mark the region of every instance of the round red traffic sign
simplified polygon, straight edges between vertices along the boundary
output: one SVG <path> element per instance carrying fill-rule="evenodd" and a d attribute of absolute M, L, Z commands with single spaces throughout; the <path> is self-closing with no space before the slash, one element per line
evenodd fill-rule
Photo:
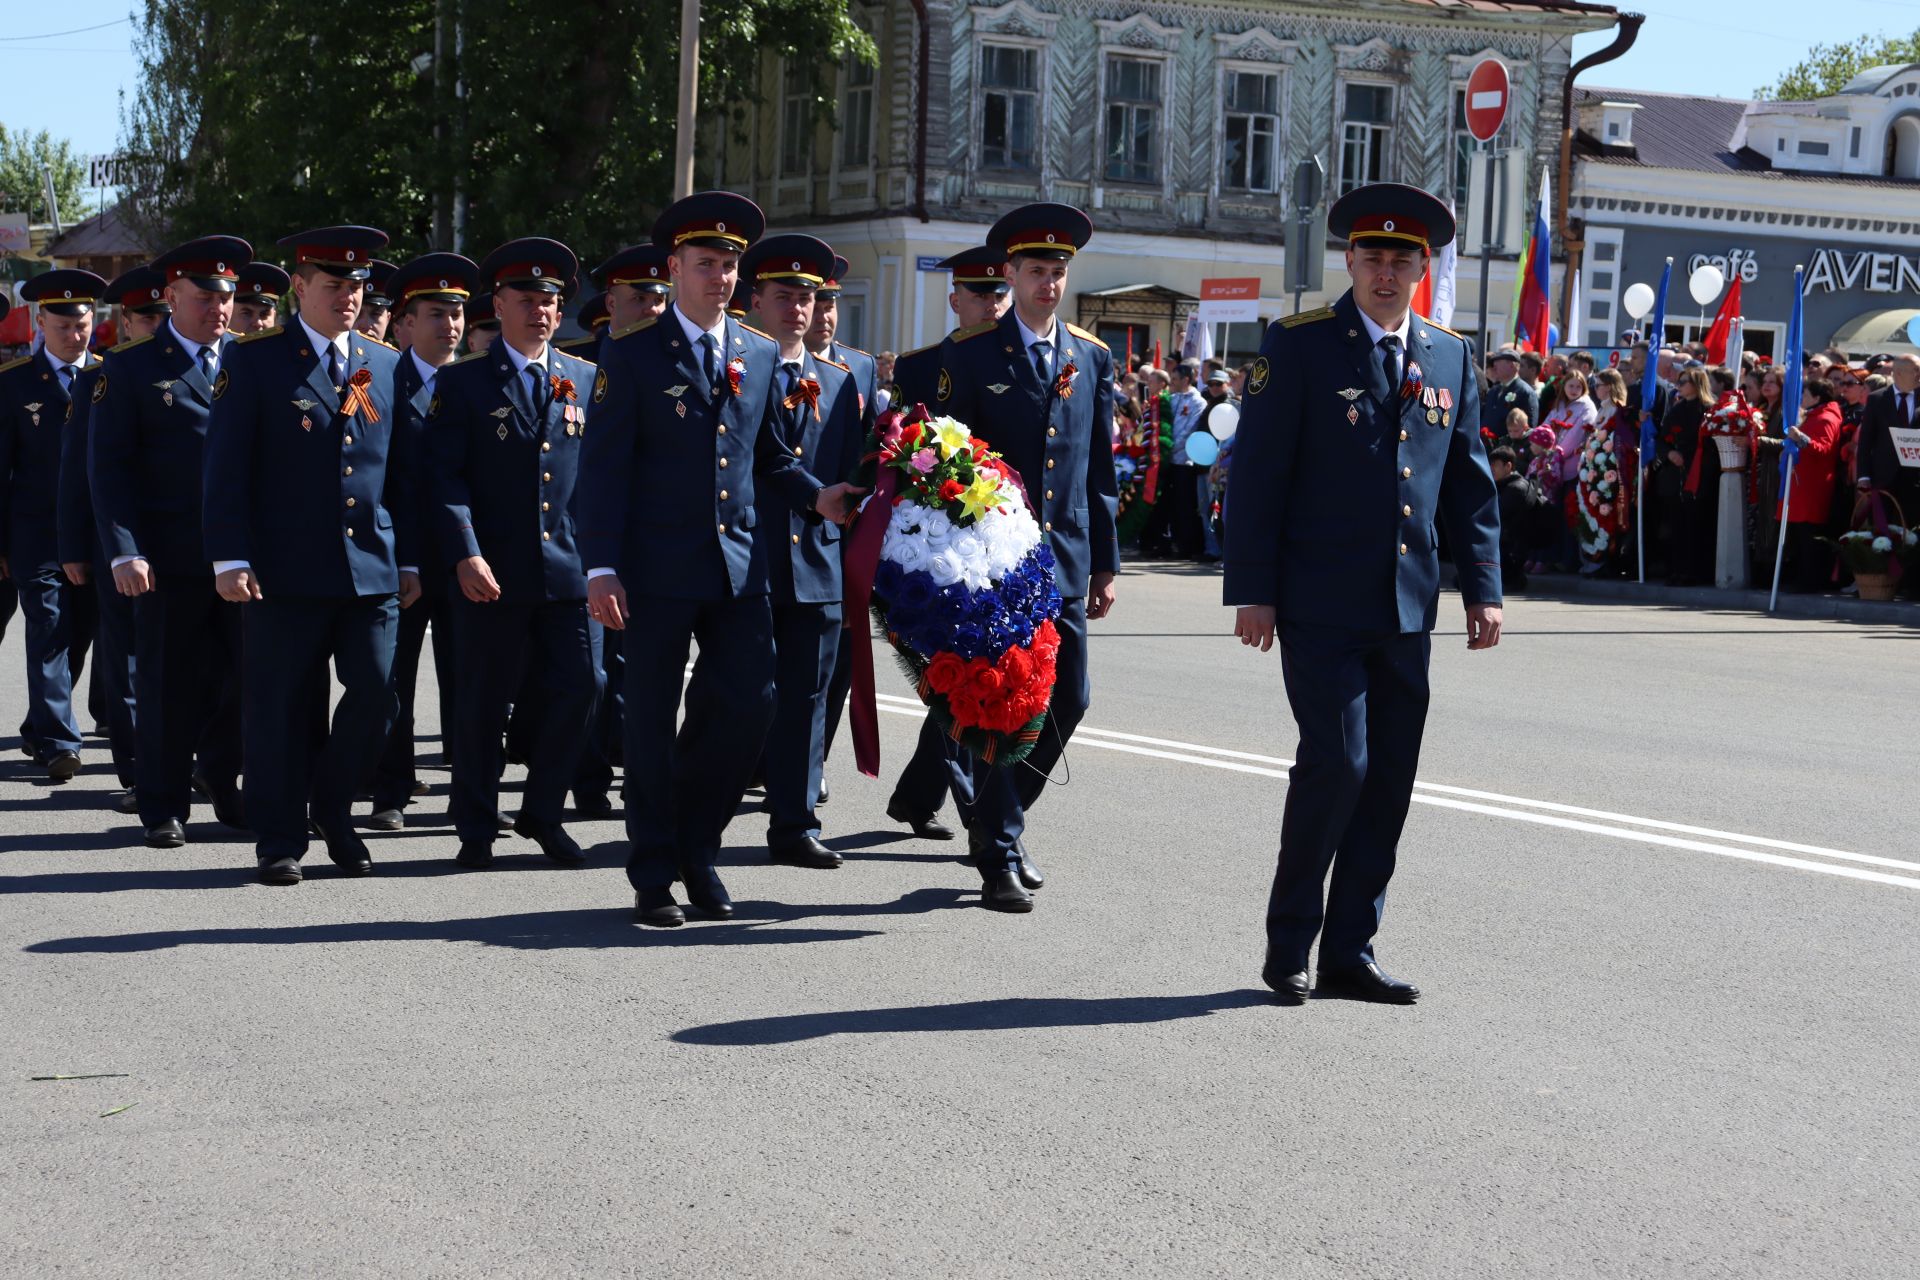
<path fill-rule="evenodd" d="M 1474 67 L 1466 86 L 1466 120 L 1469 131 L 1476 140 L 1487 143 L 1497 135 L 1506 117 L 1510 102 L 1510 83 L 1507 68 L 1497 58 L 1486 58 Z"/>

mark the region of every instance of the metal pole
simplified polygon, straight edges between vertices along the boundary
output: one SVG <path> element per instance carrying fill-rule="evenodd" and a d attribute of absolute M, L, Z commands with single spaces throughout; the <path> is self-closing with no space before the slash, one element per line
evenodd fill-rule
<path fill-rule="evenodd" d="M 1636 469 L 1636 510 L 1635 515 L 1638 568 L 1637 582 L 1641 585 L 1645 584 L 1645 526 L 1644 481 L 1648 459 L 1638 458 Z"/>
<path fill-rule="evenodd" d="M 50 166 L 43 165 L 43 176 L 53 235 L 57 239 L 63 232 L 52 171 Z"/>
<path fill-rule="evenodd" d="M 1484 205 L 1482 243 L 1480 259 L 1479 356 L 1484 368 L 1489 340 L 1488 306 L 1490 265 L 1494 224 L 1494 206 L 1495 154 L 1491 142 L 1481 144 L 1485 155 L 1485 178 L 1482 197 Z"/>
<path fill-rule="evenodd" d="M 1308 271 L 1305 254 L 1311 251 L 1307 243 L 1311 235 L 1312 223 L 1310 211 L 1302 210 L 1302 216 L 1296 220 L 1294 243 L 1288 250 L 1290 257 L 1297 252 L 1302 260 L 1291 264 L 1294 282 L 1293 295 L 1293 315 L 1301 313 Z"/>
<path fill-rule="evenodd" d="M 674 199 L 692 194 L 694 170 L 694 147 L 697 117 L 699 50 L 700 0 L 681 0 L 681 48 L 673 188 Z"/>
<path fill-rule="evenodd" d="M 1795 466 L 1790 458 L 1781 498 L 1783 518 L 1780 523 L 1776 549 L 1776 554 L 1768 612 L 1773 612 L 1776 607 L 1784 555 L 1784 547 L 1787 531 L 1786 515 L 1790 514 L 1790 495 Z"/>

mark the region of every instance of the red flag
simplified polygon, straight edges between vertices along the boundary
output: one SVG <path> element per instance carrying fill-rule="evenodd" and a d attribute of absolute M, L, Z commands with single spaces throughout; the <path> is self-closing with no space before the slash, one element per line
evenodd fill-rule
<path fill-rule="evenodd" d="M 1740 278 L 1736 275 L 1724 297 L 1714 322 L 1704 337 L 1709 363 L 1717 365 L 1726 364 L 1733 321 L 1741 315 L 1741 301 L 1742 283 Z"/>
<path fill-rule="evenodd" d="M 1422 316 L 1431 316 L 1432 307 L 1433 273 L 1431 268 L 1417 285 L 1412 300 L 1411 309 L 1414 314 Z"/>

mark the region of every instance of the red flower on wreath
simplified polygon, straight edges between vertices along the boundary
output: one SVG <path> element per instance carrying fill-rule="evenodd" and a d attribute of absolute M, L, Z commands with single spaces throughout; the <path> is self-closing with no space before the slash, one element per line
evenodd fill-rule
<path fill-rule="evenodd" d="M 949 710 L 959 726 L 1001 733 L 1016 733 L 1047 709 L 1055 676 L 1059 637 L 1051 620 L 1038 626 L 1029 647 L 1008 649 L 996 662 L 981 657 L 963 662 L 951 653 L 937 656 L 927 670 L 927 684 L 946 698 Z"/>
<path fill-rule="evenodd" d="M 966 492 L 966 487 L 956 479 L 949 478 L 941 484 L 939 491 L 940 497 L 943 502 L 952 502 L 958 500 L 962 494 Z"/>

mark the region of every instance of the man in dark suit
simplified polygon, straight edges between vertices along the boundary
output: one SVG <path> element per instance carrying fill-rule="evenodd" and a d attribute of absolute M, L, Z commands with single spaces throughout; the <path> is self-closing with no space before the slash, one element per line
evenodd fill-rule
<path fill-rule="evenodd" d="M 139 811 L 148 847 L 171 848 L 184 844 L 197 762 L 218 822 L 244 830 L 246 821 L 236 779 L 241 767 L 241 621 L 238 606 L 221 600 L 204 546 L 202 522 L 203 454 L 219 361 L 225 353 L 238 271 L 250 261 L 251 247 L 234 237 L 208 236 L 178 246 L 153 261 L 164 280 L 170 318 L 149 338 L 124 344 L 109 353 L 91 393 L 89 472 L 98 533 L 118 592 L 133 601 Z"/>
<path fill-rule="evenodd" d="M 420 589 L 406 481 L 389 462 L 395 419 L 394 378 L 399 352 L 354 330 L 372 256 L 388 237 L 371 227 L 321 228 L 283 239 L 295 257 L 292 315 L 286 325 L 235 342 L 220 358 L 206 448 L 204 510 L 205 546 L 221 599 L 244 606 L 245 760 L 247 810 L 262 884 L 297 885 L 312 822 L 334 863 L 352 877 L 372 872 L 371 852 L 351 827 L 350 804 L 383 747 L 395 712 L 392 672 L 399 609 L 417 600 Z M 323 747 L 314 755 L 312 672 L 329 657 L 343 690 Z"/>
<path fill-rule="evenodd" d="M 1372 948 L 1411 795 L 1428 701 L 1428 663 L 1440 582 L 1435 524 L 1445 524 L 1466 608 L 1470 650 L 1496 645 L 1501 627 L 1498 498 L 1479 433 L 1478 383 L 1464 338 L 1410 312 L 1413 290 L 1429 268 L 1430 249 L 1453 238 L 1454 217 L 1440 202 L 1414 187 L 1380 183 L 1348 193 L 1329 212 L 1329 232 L 1347 240 L 1352 289 L 1332 305 L 1272 324 L 1250 374 L 1233 459 L 1223 602 L 1239 607 L 1235 634 L 1264 653 L 1279 641 L 1288 698 L 1300 730 L 1267 920 L 1268 948 L 1263 976 L 1284 1002 L 1305 999 L 1309 950 L 1319 934 L 1319 984 L 1323 991 L 1369 1000 L 1412 1004 L 1419 991 L 1381 971 Z M 1330 866 L 1332 893 L 1322 900 Z"/>
<path fill-rule="evenodd" d="M 654 224 L 654 244 L 667 251 L 677 299 L 664 315 L 610 336 L 593 392 L 594 421 L 582 454 L 581 537 L 593 616 L 625 634 L 628 870 L 639 923 L 664 928 L 685 923 L 670 886 L 681 877 L 694 907 L 711 918 L 730 918 L 733 905 L 713 866 L 723 831 L 739 803 L 773 715 L 774 660 L 766 549 L 754 539 L 756 490 L 841 525 L 850 518 L 857 496 L 845 483 L 823 486 L 781 442 L 774 421 L 778 347 L 724 314 L 737 279 L 739 257 L 765 227 L 759 207 L 732 192 L 702 192 L 672 204 Z M 688 726 L 676 743 L 675 725 L 690 646 L 697 639 L 700 651 L 686 695 Z"/>
<path fill-rule="evenodd" d="M 755 535 L 768 564 L 776 661 L 776 708 L 762 757 L 770 824 L 766 843 L 772 861 L 807 867 L 836 869 L 843 859 L 820 841 L 821 825 L 816 810 L 824 770 L 828 688 L 839 654 L 843 620 L 840 530 L 790 507 L 778 494 L 768 493 L 757 498 Z M 778 347 L 774 421 L 781 443 L 803 464 L 825 476 L 850 476 L 865 439 L 850 369 L 808 351 L 804 344 L 816 291 L 830 271 L 833 255 L 828 246 L 812 236 L 774 235 L 751 246 L 741 258 L 740 273 L 752 285 L 751 315 Z"/>
<path fill-rule="evenodd" d="M 1072 256 L 1091 239 L 1092 225 L 1083 212 L 1062 204 L 1025 205 L 999 219 L 986 241 L 1005 261 L 1014 305 L 996 322 L 958 331 L 945 342 L 932 410 L 964 423 L 1021 474 L 1030 506 L 1054 554 L 1062 609 L 1056 624 L 1060 639 L 1054 692 L 1040 741 L 1025 761 L 1011 769 L 973 762 L 975 803 L 969 826 L 970 851 L 983 880 L 983 904 L 998 911 L 1031 911 L 1031 883 L 1041 878 L 1023 842 L 1027 811 L 1038 801 L 1090 701 L 1086 623 L 1107 616 L 1115 601 L 1117 488 L 1112 455 L 1112 372 L 1109 351 L 1099 338 L 1058 318 Z"/>
<path fill-rule="evenodd" d="M 440 372 L 455 359 L 465 327 L 465 305 L 478 281 L 478 265 L 456 253 L 430 253 L 400 266 L 387 284 L 395 303 L 394 333 L 402 356 L 396 363 L 393 399 L 395 410 L 393 457 L 412 489 L 410 500 L 424 523 L 431 499 L 427 416 Z M 393 668 L 397 711 L 372 781 L 372 814 L 367 824 L 375 830 L 400 830 L 404 824 L 403 811 L 421 789 L 416 769 L 415 710 L 420 657 L 431 629 L 443 744 L 449 756 L 455 721 L 455 663 L 447 567 L 428 528 L 416 540 L 422 589 L 418 603 L 400 612 Z"/>
<path fill-rule="evenodd" d="M 937 817 L 950 791 L 963 827 L 969 821 L 974 797 L 970 759 L 959 750 L 930 713 L 923 722 L 914 753 L 898 777 L 887 807 L 888 816 L 907 825 L 921 838 L 949 840 L 954 832 Z M 1012 304 L 1003 252 L 985 245 L 954 253 L 939 265 L 952 273 L 949 304 L 959 332 L 998 322 Z M 910 413 L 916 404 L 936 404 L 945 338 L 941 342 L 901 354 L 895 362 L 894 381 L 901 393 L 900 409 Z M 1023 866 L 1023 882 L 1028 889 L 1040 888 L 1043 881 L 1029 859 Z"/>
<path fill-rule="evenodd" d="M 93 593 L 98 626 L 94 648 L 94 677 L 99 683 L 111 753 L 122 791 L 112 800 L 115 810 L 127 814 L 138 813 L 136 762 L 137 757 L 133 601 L 115 588 L 112 571 L 105 558 L 94 512 L 88 470 L 94 386 L 104 367 L 104 359 L 86 368 L 74 383 L 60 461 L 58 527 L 59 553 L 65 575 L 76 588 Z M 149 337 L 166 323 L 169 313 L 162 274 L 148 265 L 124 273 L 107 286 L 106 298 L 118 305 L 120 350 Z"/>
<path fill-rule="evenodd" d="M 1920 356 L 1908 354 L 1895 358 L 1890 369 L 1893 385 L 1872 394 L 1868 399 L 1857 443 L 1857 487 L 1862 496 L 1877 491 L 1891 492 L 1901 506 L 1909 523 L 1920 520 L 1920 468 L 1901 465 L 1891 430 L 1920 428 Z M 1902 585 L 1909 592 L 1920 587 L 1920 573 Z"/>
<path fill-rule="evenodd" d="M 73 692 L 93 630 L 93 603 L 63 572 L 58 548 L 57 503 L 63 438 L 74 381 L 94 362 L 88 350 L 93 331 L 95 307 L 104 298 L 107 282 L 91 272 L 60 268 L 28 279 L 20 288 L 22 299 L 36 305 L 41 349 L 0 367 L 0 577 L 15 581 L 25 622 L 27 711 L 22 747 L 56 784 L 70 781 L 80 768 L 82 740 L 72 706 Z"/>
<path fill-rule="evenodd" d="M 451 596 L 459 696 L 452 745 L 453 777 L 452 815 L 461 844 L 455 861 L 469 869 L 492 865 L 502 761 L 501 728 L 517 693 L 528 747 L 528 774 L 515 829 L 556 862 L 578 866 L 585 856 L 562 824 L 564 799 L 575 773 L 597 686 L 586 608 L 586 582 L 575 540 L 573 505 L 595 365 L 555 349 L 550 339 L 560 320 L 560 288 L 578 266 L 570 249 L 537 236 L 511 241 L 494 250 L 480 266 L 479 279 L 492 286 L 502 337 L 488 352 L 453 363 L 438 378 L 428 424 L 435 531 L 455 581 Z"/>
<path fill-rule="evenodd" d="M 1519 350 L 1507 345 L 1496 350 L 1487 360 L 1488 388 L 1480 403 L 1479 426 L 1498 439 L 1506 436 L 1506 419 L 1511 410 L 1518 408 L 1526 412 L 1529 427 L 1541 424 L 1538 392 L 1519 376 Z"/>

